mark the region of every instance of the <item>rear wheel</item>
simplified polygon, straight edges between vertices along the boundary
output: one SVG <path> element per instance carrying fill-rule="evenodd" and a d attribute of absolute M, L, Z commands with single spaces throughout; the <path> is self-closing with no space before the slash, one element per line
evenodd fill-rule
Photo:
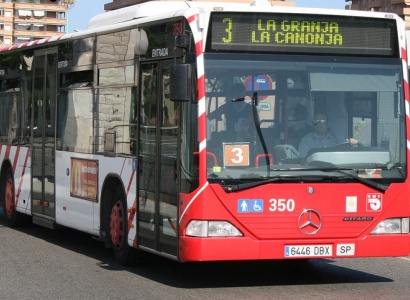
<path fill-rule="evenodd" d="M 2 184 L 1 191 L 1 201 L 3 204 L 3 211 L 6 218 L 8 226 L 13 227 L 25 224 L 26 217 L 27 216 L 23 215 L 16 211 L 15 193 L 14 180 L 13 174 L 10 166 L 6 171 Z"/>

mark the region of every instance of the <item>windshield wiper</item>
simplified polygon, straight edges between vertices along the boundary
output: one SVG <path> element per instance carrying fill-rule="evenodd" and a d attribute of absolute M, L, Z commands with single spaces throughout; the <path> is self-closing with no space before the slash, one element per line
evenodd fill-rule
<path fill-rule="evenodd" d="M 334 176 L 310 175 L 299 175 L 295 176 L 284 175 L 264 180 L 223 186 L 224 190 L 228 193 L 245 190 L 246 189 L 252 188 L 271 183 L 286 182 L 306 182 L 314 179 L 318 180 L 322 180 L 338 179 Z M 354 180 L 367 186 L 383 193 L 388 189 L 388 185 L 381 184 L 365 178 L 360 177 L 345 171 L 349 170 L 352 171 L 352 169 L 329 168 L 325 169 L 308 169 L 310 171 L 314 170 L 318 171 L 329 172 L 336 172 L 344 175 Z M 297 169 L 306 171 L 307 169 Z"/>
<path fill-rule="evenodd" d="M 349 170 L 353 170 L 351 169 L 350 169 L 330 168 L 332 169 L 321 169 L 322 171 L 327 172 L 337 172 L 341 174 L 345 175 L 352 179 L 376 190 L 383 193 L 388 189 L 388 185 L 381 184 L 365 178 L 359 177 L 355 175 L 345 171 Z"/>
<path fill-rule="evenodd" d="M 398 163 L 396 163 L 388 168 L 388 170 L 397 170 L 400 174 L 404 176 L 406 175 L 405 168 L 405 164 L 397 162 Z"/>
<path fill-rule="evenodd" d="M 304 182 L 308 179 L 312 180 L 312 178 L 324 180 L 324 176 L 318 175 L 296 176 L 282 175 L 273 178 L 265 179 L 267 180 L 255 181 L 246 183 L 242 183 L 233 185 L 228 185 L 223 187 L 225 191 L 229 193 L 237 191 L 241 191 L 247 189 L 252 188 L 271 183 L 286 182 Z"/>

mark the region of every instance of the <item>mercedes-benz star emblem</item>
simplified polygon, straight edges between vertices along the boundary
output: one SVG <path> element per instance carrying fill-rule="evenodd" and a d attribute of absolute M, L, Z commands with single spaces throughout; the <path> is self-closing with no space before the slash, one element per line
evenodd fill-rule
<path fill-rule="evenodd" d="M 299 228 L 301 232 L 307 235 L 312 235 L 317 233 L 320 229 L 322 225 L 322 219 L 320 215 L 316 210 L 312 209 L 305 209 L 300 215 L 298 221 Z"/>

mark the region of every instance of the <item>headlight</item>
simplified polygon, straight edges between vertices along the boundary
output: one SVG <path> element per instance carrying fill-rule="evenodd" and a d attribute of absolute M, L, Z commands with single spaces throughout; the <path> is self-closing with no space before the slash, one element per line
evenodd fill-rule
<path fill-rule="evenodd" d="M 392 219 L 388 219 L 384 220 L 377 225 L 372 231 L 371 234 L 392 234 L 409 233 L 409 218 L 394 218 Z"/>
<path fill-rule="evenodd" d="M 207 237 L 231 237 L 244 236 L 234 225 L 229 222 L 225 221 L 208 221 L 192 220 L 188 225 L 186 229 L 186 236 Z"/>

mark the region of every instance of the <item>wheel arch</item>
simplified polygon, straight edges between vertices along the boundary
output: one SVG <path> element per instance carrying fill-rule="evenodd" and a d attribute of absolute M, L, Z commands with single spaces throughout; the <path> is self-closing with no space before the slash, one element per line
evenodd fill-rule
<path fill-rule="evenodd" d="M 31 221 L 31 216 L 21 213 L 17 211 L 16 195 L 16 191 L 14 173 L 13 166 L 10 160 L 6 159 L 2 163 L 0 173 L 0 204 L 3 208 L 3 213 L 7 221 L 7 226 L 12 227 L 23 226 L 29 224 Z M 7 178 L 10 178 L 12 182 L 12 187 L 9 186 L 10 182 Z M 8 198 L 7 194 L 10 196 L 12 193 L 12 199 Z M 11 189 L 7 191 L 9 187 Z"/>
<path fill-rule="evenodd" d="M 9 159 L 4 159 L 1 165 L 0 172 L 0 194 L 1 192 L 0 200 L 0 204 L 2 204 L 4 200 L 4 192 L 3 190 L 5 182 L 5 177 L 8 169 L 10 168 L 12 171 L 13 176 L 14 178 L 14 173 L 12 167 L 12 165 Z"/>
<path fill-rule="evenodd" d="M 0 173 L 0 177 L 2 181 L 3 180 L 5 175 L 8 168 L 12 168 L 12 165 L 10 160 L 8 159 L 4 159 L 1 165 Z M 14 173 L 13 171 L 13 175 L 14 177 Z"/>

